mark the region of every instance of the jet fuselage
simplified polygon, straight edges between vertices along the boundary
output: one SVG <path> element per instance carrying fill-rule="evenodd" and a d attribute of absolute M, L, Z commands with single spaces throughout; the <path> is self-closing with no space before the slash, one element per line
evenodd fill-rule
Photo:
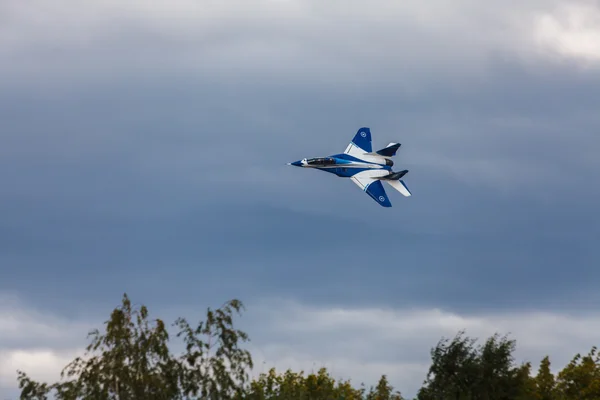
<path fill-rule="evenodd" d="M 386 171 L 391 175 L 392 171 L 393 161 L 387 158 L 371 156 L 364 156 L 363 160 L 347 154 L 336 154 L 327 157 L 307 158 L 290 163 L 290 165 L 307 168 L 313 168 L 332 173 L 340 177 L 351 177 L 362 171 L 374 169 L 378 169 Z"/>

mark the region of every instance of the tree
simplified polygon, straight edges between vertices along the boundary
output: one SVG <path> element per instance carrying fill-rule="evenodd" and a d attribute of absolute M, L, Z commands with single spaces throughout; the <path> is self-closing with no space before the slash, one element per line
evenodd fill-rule
<path fill-rule="evenodd" d="M 150 321 L 145 305 L 135 310 L 126 294 L 122 297 L 122 305 L 114 310 L 106 323 L 106 330 L 103 334 L 96 330 L 90 332 L 91 340 L 84 357 L 78 357 L 66 366 L 61 373 L 61 381 L 53 384 L 39 383 L 32 380 L 22 371 L 18 371 L 18 380 L 22 399 L 47 399 L 52 392 L 54 398 L 62 400 L 73 400 L 82 398 L 127 400 L 132 399 L 180 399 L 194 397 L 206 399 L 216 399 L 229 398 L 242 392 L 247 378 L 247 369 L 253 367 L 250 352 L 239 348 L 238 344 L 248 340 L 246 333 L 233 328 L 233 312 L 240 314 L 243 304 L 238 300 L 231 300 L 215 311 L 208 309 L 206 321 L 200 323 L 193 329 L 184 318 L 180 318 L 173 324 L 179 328 L 178 337 L 183 337 L 186 351 L 178 357 L 168 350 L 169 335 L 163 321 L 159 319 Z"/>
<path fill-rule="evenodd" d="M 536 384 L 535 380 L 531 375 L 531 363 L 528 362 L 523 364 L 519 367 L 515 369 L 516 374 L 515 379 L 516 384 L 515 387 L 516 390 L 513 392 L 515 396 L 515 400 L 536 400 Z"/>
<path fill-rule="evenodd" d="M 262 374 L 250 384 L 250 388 L 246 396 L 238 398 L 249 400 L 329 400 L 334 399 L 355 400 L 359 400 L 363 399 L 364 388 L 360 390 L 352 387 L 349 381 L 336 381 L 328 372 L 325 368 L 321 368 L 316 374 L 312 373 L 304 377 L 304 371 L 296 372 L 289 370 L 282 374 L 278 374 L 274 367 L 266 374 Z"/>
<path fill-rule="evenodd" d="M 516 345 L 515 341 L 495 334 L 487 340 L 483 346 L 475 347 L 475 339 L 464 336 L 464 331 L 460 331 L 453 340 L 443 339 L 431 351 L 432 362 L 425 382 L 418 394 L 418 400 L 449 399 L 464 400 L 502 400 L 527 399 L 532 393 L 529 374 L 530 364 L 515 366 L 513 355 Z"/>
<path fill-rule="evenodd" d="M 369 400 L 403 400 L 401 393 L 397 391 L 393 394 L 393 386 L 389 384 L 388 380 L 386 375 L 382 375 L 375 389 L 371 388 L 370 392 L 367 394 L 366 399 Z"/>
<path fill-rule="evenodd" d="M 500 399 L 530 399 L 533 394 L 533 383 L 530 376 L 531 364 L 525 363 L 519 366 L 515 366 L 513 354 L 516 349 L 516 340 L 510 340 L 505 336 L 501 337 L 497 334 L 493 334 L 479 350 L 478 365 L 479 373 L 476 385 L 473 393 L 475 398 L 485 400 Z"/>
<path fill-rule="evenodd" d="M 557 379 L 557 387 L 562 399 L 569 400 L 577 400 L 600 399 L 600 357 L 597 353 L 597 348 L 593 347 L 587 356 L 582 356 L 578 353 L 565 368 L 559 372 Z"/>
<path fill-rule="evenodd" d="M 472 391 L 478 371 L 477 364 L 477 352 L 474 346 L 475 340 L 464 336 L 464 331 L 460 331 L 452 341 L 443 337 L 434 348 L 430 351 L 432 362 L 424 385 L 420 390 L 418 394 L 418 400 L 466 399 Z"/>
<path fill-rule="evenodd" d="M 389 384 L 385 375 L 381 377 L 377 386 L 368 392 L 362 387 L 358 389 L 352 386 L 349 380 L 342 380 L 336 381 L 325 368 L 321 368 L 316 374 L 312 373 L 305 376 L 303 370 L 298 373 L 289 370 L 279 375 L 273 367 L 268 373 L 262 374 L 250 384 L 250 388 L 245 396 L 236 398 L 236 400 L 361 400 L 404 400 L 399 392 L 393 393 L 393 387 Z"/>
<path fill-rule="evenodd" d="M 550 369 L 550 361 L 549 356 L 545 356 L 542 360 L 539 367 L 537 376 L 535 378 L 535 400 L 557 400 L 556 385 L 555 378 Z"/>

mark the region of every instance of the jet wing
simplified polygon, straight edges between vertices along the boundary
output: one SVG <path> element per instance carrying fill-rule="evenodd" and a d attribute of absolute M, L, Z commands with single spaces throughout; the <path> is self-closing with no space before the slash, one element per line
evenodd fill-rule
<path fill-rule="evenodd" d="M 384 207 L 392 207 L 391 203 L 383 186 L 381 181 L 373 178 L 372 174 L 359 173 L 352 177 L 352 181 L 371 197 L 374 200 L 379 204 Z M 368 170 L 363 172 L 369 172 Z"/>

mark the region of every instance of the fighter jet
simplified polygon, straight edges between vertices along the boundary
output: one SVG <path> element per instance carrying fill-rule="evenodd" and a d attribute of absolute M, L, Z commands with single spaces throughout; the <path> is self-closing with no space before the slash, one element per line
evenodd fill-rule
<path fill-rule="evenodd" d="M 383 149 L 373 152 L 370 127 L 361 127 L 343 153 L 323 157 L 304 159 L 287 164 L 293 166 L 316 169 L 332 173 L 340 177 L 349 178 L 375 201 L 383 207 L 391 207 L 392 205 L 382 183 L 384 181 L 403 195 L 407 197 L 412 195 L 404 182 L 401 178 L 408 173 L 408 170 L 393 172 L 392 167 L 395 163 L 391 160 L 401 145 L 397 143 L 390 143 Z"/>

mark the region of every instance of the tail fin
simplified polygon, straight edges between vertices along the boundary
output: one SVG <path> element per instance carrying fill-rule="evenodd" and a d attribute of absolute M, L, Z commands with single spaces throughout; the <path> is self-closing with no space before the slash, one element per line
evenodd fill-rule
<path fill-rule="evenodd" d="M 357 132 L 348 146 L 345 151 L 346 154 L 363 154 L 372 152 L 372 142 L 370 128 L 366 127 L 361 127 Z"/>
<path fill-rule="evenodd" d="M 387 183 L 406 197 L 410 197 L 412 194 L 408 188 L 407 187 L 403 180 L 386 180 Z"/>
<path fill-rule="evenodd" d="M 386 157 L 391 157 L 395 156 L 398 149 L 400 148 L 401 144 L 399 143 L 390 143 L 384 148 L 375 152 L 379 155 Z"/>

